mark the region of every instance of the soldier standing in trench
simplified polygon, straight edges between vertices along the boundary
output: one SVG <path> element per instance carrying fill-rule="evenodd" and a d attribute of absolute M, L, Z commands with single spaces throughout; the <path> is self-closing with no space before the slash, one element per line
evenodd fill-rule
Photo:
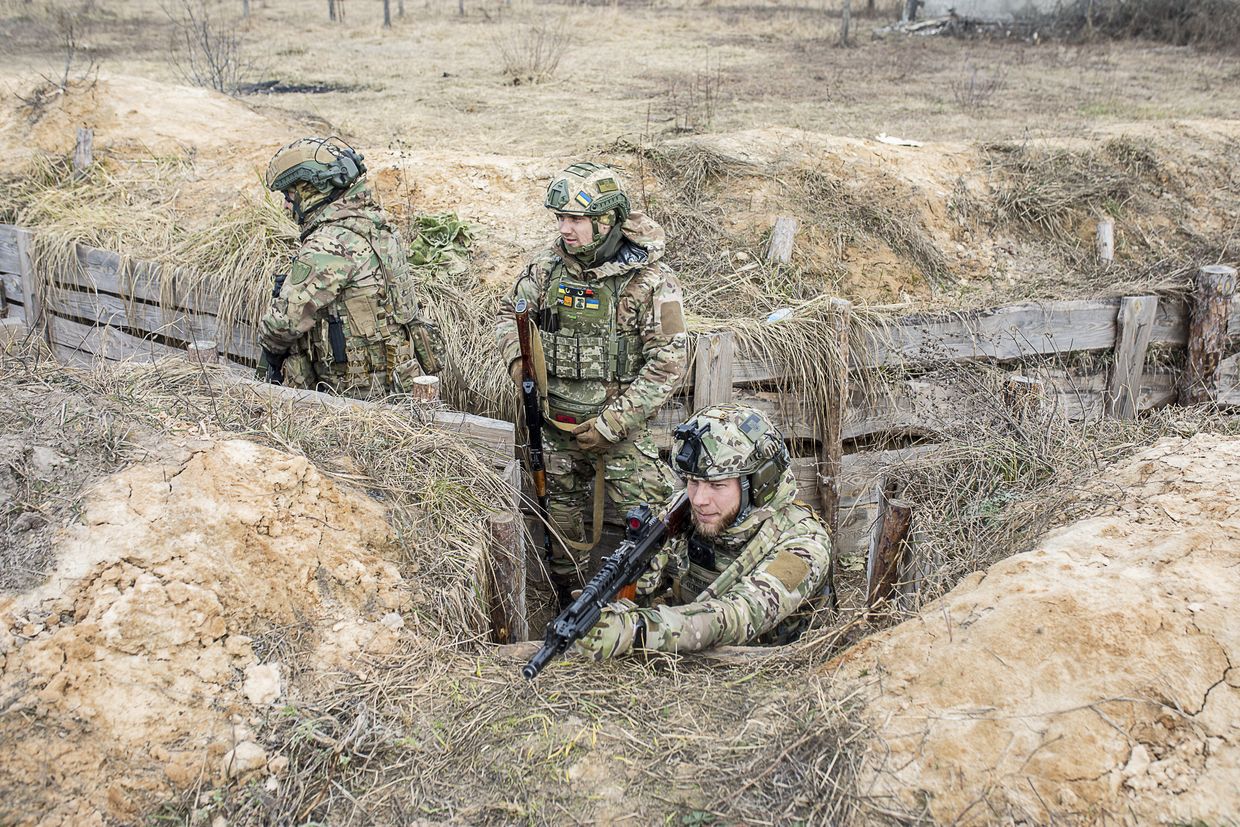
<path fill-rule="evenodd" d="M 303 138 L 279 149 L 268 165 L 265 181 L 269 189 L 283 193 L 285 205 L 300 228 L 300 246 L 286 275 L 277 279 L 270 307 L 259 323 L 260 342 L 269 380 L 289 386 L 329 391 L 358 398 L 376 398 L 407 387 L 412 377 L 439 372 L 433 330 L 422 319 L 402 239 L 366 179 L 363 157 L 337 139 Z"/>
<path fill-rule="evenodd" d="M 611 603 L 591 630 L 576 643 L 577 649 L 597 661 L 639 650 L 683 653 L 752 642 L 783 644 L 795 639 L 807 624 L 817 598 L 830 583 L 831 548 L 827 526 L 809 507 L 795 500 L 796 486 L 783 436 L 761 411 L 734 404 L 707 407 L 676 429 L 671 464 L 686 481 L 691 530 L 667 543 L 637 583 L 638 604 L 625 599 Z M 659 597 L 663 605 L 650 605 Z"/>
<path fill-rule="evenodd" d="M 510 299 L 502 304 L 497 329 L 500 348 L 518 386 L 523 375 L 513 306 L 523 298 L 536 320 L 546 372 L 546 471 L 551 519 L 562 542 L 554 542 L 549 572 L 562 606 L 588 572 L 588 552 L 599 539 L 602 506 L 599 483 L 622 512 L 642 503 L 663 503 L 679 485 L 660 457 L 648 426 L 656 411 L 671 397 L 686 368 L 688 348 L 680 285 L 670 268 L 661 261 L 665 246 L 665 232 L 649 217 L 634 211 L 615 171 L 598 163 L 582 162 L 569 166 L 550 180 L 543 205 L 554 214 L 559 235 L 549 247 L 536 255 L 518 278 Z M 584 542 L 583 507 L 593 499 L 594 542 Z"/>

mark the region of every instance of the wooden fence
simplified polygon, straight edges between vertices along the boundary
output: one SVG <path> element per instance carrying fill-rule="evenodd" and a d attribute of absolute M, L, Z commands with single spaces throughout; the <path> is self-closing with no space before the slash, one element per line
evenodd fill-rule
<path fill-rule="evenodd" d="M 678 396 L 656 417 L 655 432 L 667 448 L 671 427 L 704 403 L 742 401 L 767 412 L 799 451 L 792 464 L 801 497 L 822 510 L 834 527 L 837 551 L 842 555 L 873 554 L 887 496 L 878 489 L 887 469 L 934 450 L 938 435 L 970 416 L 967 393 L 930 375 L 915 379 L 918 370 L 953 363 L 988 362 L 1034 378 L 1049 401 L 1073 421 L 1105 416 L 1127 418 L 1182 398 L 1240 406 L 1240 369 L 1228 350 L 1240 331 L 1240 302 L 1235 298 L 1236 272 L 1229 267 L 1203 267 L 1197 290 L 1187 294 L 1023 303 L 983 310 L 906 316 L 859 336 L 850 336 L 851 304 L 833 303 L 834 334 L 855 378 L 875 368 L 897 367 L 910 378 L 885 383 L 846 382 L 845 404 L 815 412 L 806 400 L 779 390 L 789 378 L 780 366 L 738 351 L 729 332 L 703 334 L 695 342 L 695 363 Z M 75 272 L 57 274 L 57 290 L 44 290 L 31 265 L 29 232 L 0 224 L 0 317 L 45 335 L 59 358 L 67 362 L 182 355 L 187 343 L 212 339 L 226 358 L 253 365 L 258 353 L 251 329 L 220 329 L 216 298 L 178 289 L 177 278 L 162 278 L 156 266 L 78 244 Z M 513 424 L 457 413 L 439 412 L 437 422 L 492 447 L 499 464 L 513 470 Z M 1187 369 L 1146 366 L 1148 350 L 1152 348 L 1187 352 Z M 1106 368 L 1090 372 L 1071 367 L 1080 354 L 1113 352 Z"/>

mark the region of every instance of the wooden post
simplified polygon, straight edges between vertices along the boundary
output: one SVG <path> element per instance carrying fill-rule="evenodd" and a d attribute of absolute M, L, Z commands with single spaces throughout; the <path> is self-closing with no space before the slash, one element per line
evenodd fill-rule
<path fill-rule="evenodd" d="M 1183 406 L 1216 401 L 1218 370 L 1226 341 L 1231 301 L 1236 289 L 1237 272 L 1235 268 L 1222 265 L 1213 265 L 1200 268 L 1196 279 L 1194 292 L 1189 296 L 1188 349 L 1188 360 L 1179 391 L 1179 401 Z"/>
<path fill-rule="evenodd" d="M 197 341 L 190 343 L 187 347 L 186 354 L 188 360 L 197 364 L 211 364 L 218 363 L 219 358 L 217 347 L 217 342 L 207 340 L 205 341 Z"/>
<path fill-rule="evenodd" d="M 440 398 L 440 379 L 435 376 L 420 376 L 413 379 L 409 392 L 411 397 L 419 402 L 428 403 L 438 402 Z"/>
<path fill-rule="evenodd" d="M 735 338 L 731 330 L 698 335 L 696 345 L 693 406 L 695 412 L 709 406 L 731 402 L 733 387 L 733 370 Z"/>
<path fill-rule="evenodd" d="M 852 303 L 841 299 L 833 299 L 830 303 L 829 316 L 838 358 L 835 381 L 836 385 L 832 390 L 835 402 L 828 410 L 815 412 L 818 419 L 818 438 L 820 445 L 817 479 L 823 517 L 829 527 L 833 548 L 837 543 L 839 520 L 839 481 L 842 469 L 843 445 L 843 416 L 849 395 L 848 367 L 850 359 L 849 337 Z"/>
<path fill-rule="evenodd" d="M 79 177 L 84 176 L 93 161 L 93 130 L 86 127 L 79 127 L 77 131 L 73 162 L 74 176 Z"/>
<path fill-rule="evenodd" d="M 1105 415 L 1118 419 L 1130 420 L 1136 418 L 1139 408 L 1139 400 L 1145 357 L 1152 334 L 1158 302 L 1157 296 L 1141 296 L 1122 299 L 1117 320 L 1117 342 L 1114 362 L 1104 402 Z"/>
<path fill-rule="evenodd" d="M 513 487 L 513 499 L 509 508 L 488 518 L 491 581 L 490 598 L 490 616 L 493 642 L 504 644 L 527 640 L 529 636 L 528 621 L 526 614 L 526 575 L 523 522 L 517 505 L 520 494 L 521 472 L 519 462 L 514 459 L 505 469 L 504 475 Z"/>
<path fill-rule="evenodd" d="M 906 552 L 907 539 L 912 523 L 912 509 L 908 504 L 894 498 L 892 486 L 885 481 L 880 484 L 877 494 L 879 509 L 871 536 L 871 541 L 867 562 L 867 608 L 871 613 L 881 604 L 891 601 L 897 593 L 901 564 Z"/>
<path fill-rule="evenodd" d="M 766 258 L 769 263 L 788 264 L 791 258 L 795 237 L 798 227 L 798 219 L 791 217 L 778 217 L 775 222 L 771 233 L 769 246 Z"/>
<path fill-rule="evenodd" d="M 31 238 L 27 230 L 15 229 L 14 234 L 17 253 L 17 261 L 27 328 L 33 333 L 50 343 L 50 333 L 48 320 L 45 314 L 43 303 L 42 281 L 37 278 L 34 269 L 30 248 Z"/>
<path fill-rule="evenodd" d="M 1114 219 L 1107 217 L 1099 220 L 1096 233 L 1096 243 L 1099 262 L 1104 266 L 1108 266 L 1113 262 L 1115 249 L 1114 234 Z"/>

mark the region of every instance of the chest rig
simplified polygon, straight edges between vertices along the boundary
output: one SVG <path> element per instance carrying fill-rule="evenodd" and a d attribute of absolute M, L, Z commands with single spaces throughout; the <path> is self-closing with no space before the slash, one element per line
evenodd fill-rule
<path fill-rule="evenodd" d="M 545 312 L 541 334 L 548 379 L 548 404 L 553 421 L 572 424 L 597 416 L 608 400 L 610 391 L 618 391 L 635 379 L 643 363 L 642 341 L 634 319 L 633 327 L 622 327 L 618 317 L 618 296 L 634 273 L 624 273 L 593 281 L 576 278 L 560 263 L 552 271 L 544 301 Z"/>

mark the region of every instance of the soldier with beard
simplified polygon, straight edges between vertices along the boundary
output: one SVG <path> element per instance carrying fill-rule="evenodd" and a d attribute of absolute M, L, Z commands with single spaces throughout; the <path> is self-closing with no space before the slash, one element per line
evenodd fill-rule
<path fill-rule="evenodd" d="M 639 649 L 685 653 L 723 645 L 788 642 L 799 634 L 829 574 L 831 550 L 827 527 L 810 508 L 794 499 L 796 490 L 784 437 L 760 411 L 735 404 L 707 407 L 676 430 L 672 467 L 685 479 L 691 511 L 691 530 L 665 546 L 638 584 L 638 594 L 645 607 L 624 600 L 611 604 L 591 631 L 576 643 L 579 650 L 598 661 Z M 657 597 L 667 601 L 664 605 L 652 605 Z"/>

